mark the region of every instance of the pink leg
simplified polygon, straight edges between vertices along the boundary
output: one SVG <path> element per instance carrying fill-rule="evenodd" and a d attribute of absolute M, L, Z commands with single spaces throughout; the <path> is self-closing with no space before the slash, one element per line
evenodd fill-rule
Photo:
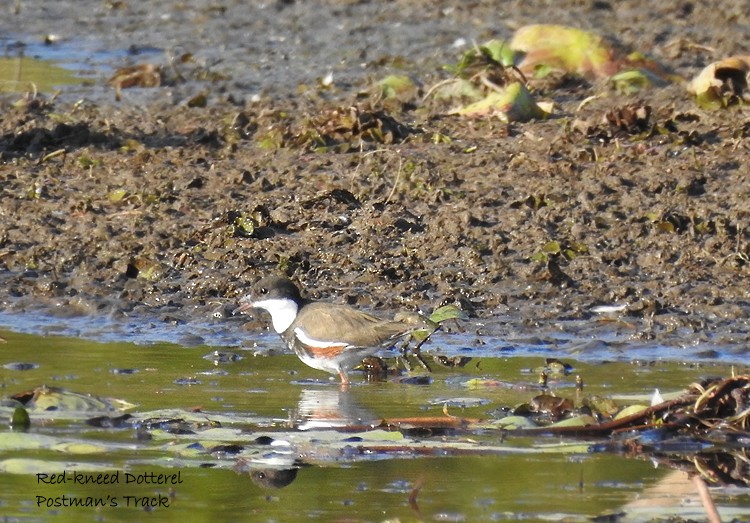
<path fill-rule="evenodd" d="M 339 375 L 341 379 L 341 390 L 345 390 L 349 388 L 350 382 L 346 373 L 343 369 L 339 369 Z"/>

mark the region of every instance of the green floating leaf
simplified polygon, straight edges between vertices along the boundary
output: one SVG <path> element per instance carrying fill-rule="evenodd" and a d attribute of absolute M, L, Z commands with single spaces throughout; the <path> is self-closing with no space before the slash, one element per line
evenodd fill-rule
<path fill-rule="evenodd" d="M 28 392 L 14 395 L 13 398 L 19 401 L 31 414 L 40 413 L 49 414 L 50 417 L 55 417 L 64 412 L 97 413 L 108 413 L 134 407 L 126 401 L 95 397 L 91 395 L 78 393 L 59 388 L 42 386 Z"/>
<path fill-rule="evenodd" d="M 616 415 L 614 419 L 619 419 L 638 414 L 648 408 L 647 406 L 643 405 L 632 405 L 623 409 Z"/>
<path fill-rule="evenodd" d="M 531 429 L 538 428 L 538 426 L 528 418 L 524 416 L 508 416 L 492 424 L 499 429 L 512 430 Z"/>
<path fill-rule="evenodd" d="M 501 381 L 496 379 L 478 378 L 474 378 L 466 381 L 463 385 L 468 388 L 495 388 L 500 387 L 507 388 L 511 388 L 513 385 L 506 381 Z"/>
<path fill-rule="evenodd" d="M 30 91 L 33 84 L 35 90 L 42 92 L 51 92 L 63 85 L 83 84 L 84 79 L 76 77 L 75 73 L 68 69 L 59 66 L 51 61 L 25 57 L 1 57 L 0 62 L 0 76 L 3 80 L 0 84 L 0 92 L 25 92 Z"/>
<path fill-rule="evenodd" d="M 449 304 L 435 309 L 428 319 L 437 324 L 438 324 L 451 319 L 455 319 L 468 320 L 468 315 L 455 305 Z"/>
<path fill-rule="evenodd" d="M 6 452 L 11 451 L 25 450 L 48 449 L 60 441 L 54 437 L 40 434 L 30 433 L 6 432 L 0 432 L 0 451 Z"/>
<path fill-rule="evenodd" d="M 581 415 L 576 417 L 564 419 L 549 426 L 557 428 L 562 427 L 585 427 L 597 424 L 597 420 L 592 416 L 590 415 Z"/>
<path fill-rule="evenodd" d="M 34 450 L 46 449 L 69 454 L 98 454 L 113 451 L 112 447 L 105 444 L 94 443 L 81 440 L 68 440 L 46 435 L 32 433 L 0 432 L 0 450 L 5 451 Z"/>
<path fill-rule="evenodd" d="M 360 433 L 346 434 L 347 438 L 354 436 L 360 438 L 364 441 L 401 441 L 405 439 L 403 433 L 398 431 L 390 431 L 378 429 Z"/>
<path fill-rule="evenodd" d="M 0 461 L 0 472 L 4 473 L 30 475 L 43 474 L 55 474 L 78 471 L 97 472 L 112 472 L 114 468 L 110 465 L 102 465 L 84 462 L 62 461 L 54 461 L 39 459 L 13 458 Z"/>
<path fill-rule="evenodd" d="M 103 445 L 99 445 L 94 443 L 79 441 L 73 441 L 71 442 L 61 442 L 56 444 L 51 447 L 51 450 L 68 454 L 81 455 L 107 453 L 113 450 Z"/>

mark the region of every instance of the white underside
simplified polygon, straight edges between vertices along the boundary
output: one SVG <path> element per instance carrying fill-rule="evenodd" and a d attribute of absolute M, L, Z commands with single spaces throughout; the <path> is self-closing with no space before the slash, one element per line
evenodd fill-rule
<path fill-rule="evenodd" d="M 324 341 L 312 338 L 307 335 L 302 328 L 298 327 L 294 330 L 295 337 L 304 345 L 323 348 L 338 346 L 342 345 L 342 341 Z"/>
<path fill-rule="evenodd" d="M 338 373 L 340 368 L 340 362 L 335 360 L 329 360 L 325 358 L 315 358 L 302 354 L 298 354 L 299 359 L 305 364 L 315 369 L 334 374 Z"/>
<path fill-rule="evenodd" d="M 267 299 L 253 302 L 253 307 L 265 310 L 270 313 L 274 330 L 279 334 L 285 332 L 294 321 L 298 312 L 298 306 L 293 300 L 287 299 Z"/>

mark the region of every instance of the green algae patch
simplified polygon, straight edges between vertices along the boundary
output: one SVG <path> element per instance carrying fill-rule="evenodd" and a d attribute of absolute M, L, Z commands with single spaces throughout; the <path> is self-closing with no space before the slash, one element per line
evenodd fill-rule
<path fill-rule="evenodd" d="M 75 73 L 56 64 L 52 61 L 35 59 L 26 57 L 8 58 L 0 57 L 0 92 L 52 92 L 60 86 L 82 84 L 83 80 L 77 77 Z"/>

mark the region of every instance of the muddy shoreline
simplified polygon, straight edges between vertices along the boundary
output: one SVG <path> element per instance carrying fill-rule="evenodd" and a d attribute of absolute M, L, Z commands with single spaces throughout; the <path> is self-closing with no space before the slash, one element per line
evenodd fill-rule
<path fill-rule="evenodd" d="M 154 21 L 157 5 L 82 13 L 81 1 L 58 28 L 63 42 L 72 35 L 71 20 L 88 20 L 89 37 L 120 48 L 128 42 L 164 50 L 199 26 L 202 36 L 186 80 L 157 88 L 126 90 L 118 104 L 103 80 L 88 88 L 91 97 L 73 99 L 64 92 L 55 101 L 44 95 L 17 105 L 20 95 L 4 95 L 0 128 L 0 306 L 5 313 L 50 314 L 58 318 L 92 316 L 152 318 L 165 324 L 216 323 L 216 329 L 237 329 L 237 322 L 224 320 L 248 285 L 270 270 L 286 273 L 302 283 L 310 296 L 345 302 L 388 314 L 404 308 L 425 310 L 456 301 L 474 317 L 469 328 L 482 336 L 528 336 L 562 332 L 574 339 L 599 338 L 603 331 L 620 346 L 717 347 L 739 360 L 747 354 L 750 311 L 747 112 L 741 107 L 715 112 L 700 110 L 679 83 L 626 97 L 594 82 L 574 82 L 542 94 L 556 102 L 555 118 L 506 126 L 493 119 L 470 120 L 447 116 L 415 97 L 407 103 L 390 104 L 373 94 L 371 81 L 398 67 L 428 84 L 441 78 L 440 65 L 457 60 L 456 40 L 508 36 L 513 26 L 555 16 L 557 22 L 583 20 L 586 27 L 664 60 L 686 78 L 716 57 L 696 49 L 674 53 L 674 40 L 684 36 L 714 50 L 716 56 L 739 51 L 725 29 L 747 27 L 747 15 L 690 4 L 653 18 L 645 3 L 557 6 L 554 13 L 535 13 L 525 6 L 503 25 L 492 23 L 493 4 L 444 4 L 428 13 L 409 1 L 382 4 L 279 2 L 258 11 L 256 37 L 242 21 L 253 14 L 230 2 L 220 14 L 202 2 Z M 359 115 L 405 130 L 380 143 L 340 131 L 350 147 L 314 151 L 295 136 L 347 114 L 354 107 Z M 603 115 L 629 104 L 649 105 L 651 132 L 623 135 L 603 122 Z M 28 31 L 43 32 L 59 4 L 40 2 L 39 12 L 24 4 L 15 22 L 34 23 Z M 291 137 L 283 147 L 268 147 L 268 137 L 275 129 Z M 327 23 L 314 16 L 316 7 L 331 15 Z M 623 309 L 604 313 L 594 307 L 615 304 Z M 407 19 L 415 20 L 413 32 L 397 28 Z M 206 106 L 188 103 L 204 91 Z M 266 325 L 262 319 L 246 324 L 247 331 Z M 332 86 L 317 82 L 332 71 Z M 255 45 L 254 59 L 242 52 Z"/>

